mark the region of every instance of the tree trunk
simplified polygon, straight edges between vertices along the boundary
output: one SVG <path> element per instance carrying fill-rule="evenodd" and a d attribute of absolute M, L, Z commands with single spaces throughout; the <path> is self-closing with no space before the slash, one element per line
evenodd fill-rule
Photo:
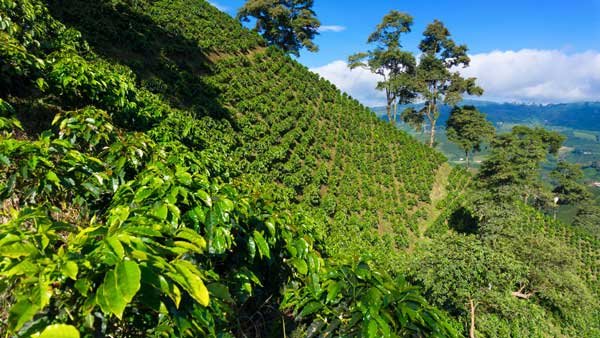
<path fill-rule="evenodd" d="M 536 290 L 526 293 L 523 292 L 526 286 L 527 285 L 522 285 L 519 290 L 511 293 L 512 296 L 522 299 L 528 299 L 536 293 Z"/>
<path fill-rule="evenodd" d="M 397 121 L 397 114 L 398 104 L 396 103 L 394 103 L 392 107 L 394 108 L 392 108 L 393 112 L 392 114 L 393 120 L 393 124 L 395 125 Z"/>
<path fill-rule="evenodd" d="M 386 109 L 388 120 L 390 123 L 394 123 L 392 122 L 391 109 L 391 105 L 388 103 L 386 107 Z"/>
<path fill-rule="evenodd" d="M 466 168 L 469 169 L 470 167 L 470 163 L 469 152 L 467 151 L 465 151 L 466 161 Z"/>
<path fill-rule="evenodd" d="M 434 119 L 430 119 L 431 124 L 431 128 L 430 130 L 431 134 L 430 135 L 430 140 L 429 145 L 432 149 L 434 147 L 435 143 L 435 132 L 436 120 Z"/>
<path fill-rule="evenodd" d="M 470 315 L 470 322 L 469 337 L 471 338 L 475 338 L 475 305 L 472 299 L 470 298 L 469 297 Z"/>

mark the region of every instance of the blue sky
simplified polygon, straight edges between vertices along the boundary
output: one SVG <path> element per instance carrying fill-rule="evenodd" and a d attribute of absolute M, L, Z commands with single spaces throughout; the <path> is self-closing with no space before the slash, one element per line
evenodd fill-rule
<path fill-rule="evenodd" d="M 484 98 L 500 101 L 521 101 L 542 102 L 600 100 L 600 0 L 520 0 L 487 1 L 465 0 L 420 0 L 406 1 L 384 0 L 357 1 L 315 0 L 315 10 L 323 26 L 336 26 L 318 36 L 316 41 L 320 48 L 319 53 L 302 52 L 299 61 L 316 71 L 366 103 L 371 95 L 376 102 L 378 93 L 358 93 L 352 92 L 364 89 L 375 80 L 362 73 L 346 74 L 341 63 L 351 54 L 368 49 L 366 39 L 383 16 L 392 9 L 408 12 L 414 17 L 413 32 L 405 36 L 403 44 L 406 49 L 415 51 L 424 29 L 434 18 L 445 22 L 456 42 L 467 44 L 474 59 L 473 69 L 466 71 L 470 75 L 480 77 L 491 89 Z M 244 0 L 216 0 L 210 1 L 233 16 Z M 521 81 L 514 84 L 517 88 L 506 82 L 498 83 L 498 69 L 515 70 Z M 365 82 L 362 87 L 356 83 L 361 79 Z M 353 82 L 355 86 L 351 89 L 347 81 Z M 577 68 L 576 74 L 572 74 L 571 68 Z M 547 73 L 552 73 L 555 78 L 549 78 Z M 585 75 L 585 69 L 590 69 L 589 74 Z"/>

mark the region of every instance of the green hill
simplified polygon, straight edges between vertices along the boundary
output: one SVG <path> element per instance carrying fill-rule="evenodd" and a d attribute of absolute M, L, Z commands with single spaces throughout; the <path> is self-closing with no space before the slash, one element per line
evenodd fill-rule
<path fill-rule="evenodd" d="M 204 1 L 180 0 L 49 0 L 0 1 L 0 163 L 1 226 L 0 231 L 0 332 L 22 337 L 44 330 L 47 335 L 70 324 L 85 336 L 320 336 L 459 336 L 467 333 L 463 306 L 440 299 L 425 272 L 414 267 L 423 251 L 443 250 L 457 214 L 463 206 L 470 175 L 446 165 L 444 156 L 377 118 L 372 112 L 274 47 Z M 560 240 L 576 252 L 577 269 L 569 277 L 582 300 L 581 308 L 557 295 L 559 288 L 550 282 L 547 293 L 525 304 L 502 292 L 503 303 L 481 306 L 481 334 L 492 335 L 512 330 L 516 336 L 582 333 L 589 336 L 597 332 L 597 242 L 523 206 L 521 215 L 544 237 Z M 521 278 L 533 271 L 515 257 Z M 521 319 L 533 314 L 541 323 Z M 522 318 L 512 324 L 512 312 Z M 515 278 L 504 291 L 516 286 Z"/>

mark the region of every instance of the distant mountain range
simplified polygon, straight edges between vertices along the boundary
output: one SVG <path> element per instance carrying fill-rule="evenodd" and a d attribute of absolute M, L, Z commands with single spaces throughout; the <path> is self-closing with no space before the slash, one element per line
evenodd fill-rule
<path fill-rule="evenodd" d="M 510 123 L 538 123 L 544 125 L 565 127 L 585 130 L 600 131 L 600 102 L 590 102 L 568 103 L 541 105 L 531 104 L 509 103 L 500 103 L 487 101 L 471 100 L 464 100 L 462 105 L 474 105 L 481 111 L 485 113 L 490 120 L 495 123 L 499 122 Z M 440 125 L 444 124 L 448 117 L 451 107 L 444 106 L 441 110 Z M 374 107 L 373 110 L 384 119 L 387 119 L 385 112 L 385 107 Z M 423 104 L 415 104 L 398 107 L 399 113 L 406 107 L 411 106 L 419 108 Z"/>

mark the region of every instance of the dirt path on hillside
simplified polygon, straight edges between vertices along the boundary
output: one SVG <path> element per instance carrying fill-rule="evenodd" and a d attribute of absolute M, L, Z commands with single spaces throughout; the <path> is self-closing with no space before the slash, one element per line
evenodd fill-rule
<path fill-rule="evenodd" d="M 444 163 L 438 169 L 430 195 L 431 203 L 426 207 L 427 217 L 419 223 L 419 239 L 423 239 L 426 231 L 431 224 L 439 217 L 442 211 L 435 206 L 442 200 L 445 199 L 448 193 L 447 188 L 449 181 L 449 176 L 452 170 L 450 163 Z"/>

